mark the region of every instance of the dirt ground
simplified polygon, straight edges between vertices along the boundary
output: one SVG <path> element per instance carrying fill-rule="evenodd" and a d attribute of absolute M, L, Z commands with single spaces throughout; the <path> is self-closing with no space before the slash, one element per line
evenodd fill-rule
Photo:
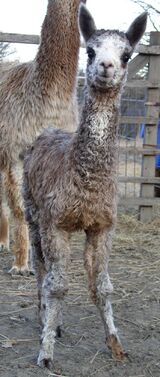
<path fill-rule="evenodd" d="M 112 358 L 104 342 L 104 333 L 99 314 L 89 298 L 87 287 L 87 280 L 83 265 L 83 234 L 74 235 L 72 242 L 72 260 L 70 268 L 70 290 L 64 306 L 64 321 L 63 336 L 56 344 L 54 369 L 50 371 L 40 369 L 36 364 L 39 347 L 39 328 L 37 310 L 37 299 L 36 284 L 34 276 L 28 277 L 11 277 L 7 272 L 11 265 L 12 257 L 11 253 L 0 253 L 0 339 L 0 377 L 44 377 L 48 376 L 83 377 L 160 377 L 160 248 L 160 218 L 148 225 L 142 225 L 134 217 L 120 216 L 115 237 L 112 255 L 110 259 L 110 276 L 115 288 L 112 300 L 116 324 L 119 330 L 120 337 L 125 349 L 128 353 L 128 358 L 123 362 L 118 362 Z"/>

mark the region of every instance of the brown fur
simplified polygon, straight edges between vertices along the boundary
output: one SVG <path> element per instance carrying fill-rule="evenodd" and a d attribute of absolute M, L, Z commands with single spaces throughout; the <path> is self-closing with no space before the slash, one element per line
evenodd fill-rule
<path fill-rule="evenodd" d="M 6 217 L 4 213 L 2 213 L 0 228 L 1 237 L 0 242 L 4 244 L 5 244 L 8 239 L 8 222 Z"/>
<path fill-rule="evenodd" d="M 1 247 L 6 248 L 10 247 L 9 246 L 9 228 L 8 219 L 6 214 L 2 205 L 3 197 L 3 178 L 1 174 L 0 175 L 0 211 L 1 215 L 0 220 L 0 243 Z"/>
<path fill-rule="evenodd" d="M 6 196 L 8 203 L 9 207 L 12 208 L 12 211 L 14 219 L 14 236 L 13 253 L 15 257 L 15 261 L 13 265 L 14 271 L 22 274 L 26 272 L 28 268 L 28 253 L 26 253 L 26 249 L 27 251 L 29 246 L 28 235 L 28 231 L 24 215 L 22 200 L 20 193 L 17 189 L 17 184 L 18 172 L 14 169 L 8 169 L 4 174 L 4 184 Z M 21 185 L 20 181 L 18 185 Z"/>
<path fill-rule="evenodd" d="M 9 234 L 8 233 L 9 228 L 8 224 L 8 220 L 7 216 L 3 213 L 2 212 L 0 227 L 0 242 L 2 245 L 7 246 Z"/>
<path fill-rule="evenodd" d="M 127 62 L 123 61 L 124 54 L 133 52 L 133 43 L 139 40 L 146 26 L 146 13 L 135 20 L 128 32 L 130 39 L 123 33 L 116 30 L 110 31 L 101 30 L 97 31 L 92 17 L 83 5 L 80 10 L 79 22 L 87 45 L 88 60 L 84 101 L 80 122 L 77 131 L 73 134 L 51 128 L 45 130 L 28 151 L 24 164 L 24 181 L 23 190 L 26 212 L 26 219 L 29 224 L 30 234 L 33 250 L 33 261 L 37 278 L 40 306 L 40 313 L 43 326 L 42 342 L 37 365 L 49 367 L 53 360 L 53 356 L 56 331 L 60 326 L 62 317 L 61 313 L 62 301 L 68 289 L 68 271 L 70 251 L 69 239 L 71 232 L 83 229 L 86 235 L 86 243 L 84 253 L 85 266 L 88 274 L 91 297 L 98 308 L 103 322 L 107 343 L 113 354 L 119 360 L 123 360 L 125 356 L 114 322 L 109 296 L 113 289 L 108 272 L 108 261 L 112 246 L 112 239 L 116 221 L 117 205 L 117 177 L 116 170 L 118 163 L 118 119 L 120 100 L 127 73 Z"/>
<path fill-rule="evenodd" d="M 80 0 L 48 0 L 48 4 L 47 13 L 42 26 L 41 41 L 38 52 L 35 58 L 32 62 L 20 64 L 7 70 L 3 78 L 0 83 L 0 172 L 5 174 L 7 182 L 6 186 L 8 194 L 9 204 L 17 225 L 18 218 L 21 225 L 18 232 L 18 225 L 15 226 L 15 231 L 21 234 L 15 234 L 15 261 L 16 271 L 21 270 L 26 264 L 28 249 L 27 230 L 24 223 L 23 208 L 20 187 L 15 173 L 14 176 L 14 184 L 10 173 L 16 171 L 19 163 L 19 155 L 23 155 L 24 151 L 42 129 L 51 124 L 59 128 L 63 121 L 63 127 L 69 130 L 73 130 L 77 122 L 77 104 L 75 91 L 79 45 L 79 33 L 77 21 L 77 17 Z M 1 204 L 0 216 L 2 225 L 4 217 Z M 18 257 L 21 252 L 23 257 Z"/>

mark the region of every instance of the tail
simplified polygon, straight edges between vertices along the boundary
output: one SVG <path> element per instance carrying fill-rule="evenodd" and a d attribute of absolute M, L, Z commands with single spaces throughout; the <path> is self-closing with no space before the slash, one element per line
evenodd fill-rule
<path fill-rule="evenodd" d="M 7 249 L 9 249 L 9 226 L 8 219 L 4 211 L 3 206 L 3 180 L 2 173 L 0 173 L 0 246 L 2 246 Z"/>

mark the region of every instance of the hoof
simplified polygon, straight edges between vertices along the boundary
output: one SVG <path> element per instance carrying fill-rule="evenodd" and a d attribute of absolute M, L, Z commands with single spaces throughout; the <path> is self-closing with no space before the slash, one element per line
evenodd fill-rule
<path fill-rule="evenodd" d="M 50 358 L 43 355 L 44 354 L 40 352 L 37 362 L 37 365 L 42 368 L 46 368 L 50 370 L 53 368 L 53 360 Z"/>
<path fill-rule="evenodd" d="M 115 335 L 111 334 L 113 335 L 111 335 L 107 338 L 106 343 L 107 344 L 109 349 L 111 350 L 112 354 L 112 356 L 118 360 L 118 361 L 122 361 L 128 356 L 126 352 L 123 349 L 121 344 Z"/>
<path fill-rule="evenodd" d="M 34 275 L 34 274 L 33 270 L 29 269 L 29 267 L 27 266 L 20 267 L 16 266 L 14 266 L 9 270 L 9 274 L 11 274 L 13 276 L 23 276 L 27 277 L 33 275 Z"/>
<path fill-rule="evenodd" d="M 53 363 L 51 359 L 44 359 L 40 361 L 38 361 L 37 365 L 42 368 L 46 368 L 50 370 L 53 368 Z"/>

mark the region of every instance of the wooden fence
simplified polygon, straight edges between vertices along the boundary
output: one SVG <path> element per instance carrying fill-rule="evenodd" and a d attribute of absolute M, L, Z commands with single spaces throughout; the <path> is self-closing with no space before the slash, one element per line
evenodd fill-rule
<path fill-rule="evenodd" d="M 144 222 L 150 221 L 154 215 L 154 207 L 160 205 L 160 198 L 155 198 L 155 185 L 160 185 L 160 178 L 155 176 L 155 156 L 160 154 L 160 145 L 157 144 L 157 131 L 160 107 L 160 32 L 150 32 L 150 45 L 140 45 L 137 49 L 137 55 L 129 64 L 128 78 L 126 86 L 126 89 L 132 89 L 137 88 L 146 90 L 147 95 L 144 101 L 146 109 L 145 115 L 141 116 L 134 115 L 128 116 L 122 114 L 119 120 L 120 126 L 127 125 L 135 125 L 145 124 L 144 138 L 142 144 L 137 146 L 130 143 L 120 143 L 120 153 L 125 154 L 126 165 L 127 163 L 127 156 L 133 153 L 135 160 L 135 155 L 141 156 L 141 174 L 137 175 L 135 170 L 133 175 L 129 174 L 119 175 L 119 183 L 125 185 L 130 184 L 139 185 L 140 189 L 140 195 L 134 196 L 121 195 L 120 200 L 120 204 L 126 208 L 139 208 L 140 220 Z M 0 42 L 18 43 L 35 44 L 39 44 L 39 36 L 35 35 L 30 35 L 6 33 L 0 33 Z M 145 67 L 147 67 L 147 77 L 142 79 L 138 73 Z M 80 87 L 84 84 L 84 79 L 80 77 L 79 82 Z"/>

